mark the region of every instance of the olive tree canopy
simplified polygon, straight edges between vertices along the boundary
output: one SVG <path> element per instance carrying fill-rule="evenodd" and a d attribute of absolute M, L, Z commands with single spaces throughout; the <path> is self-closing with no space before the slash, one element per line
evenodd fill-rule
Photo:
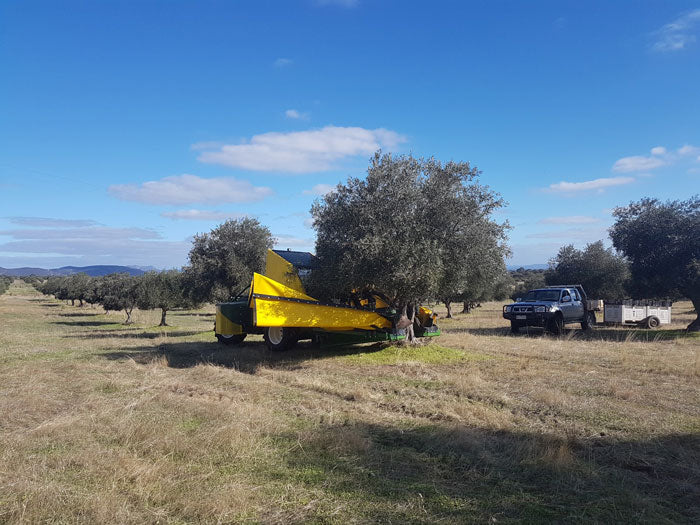
<path fill-rule="evenodd" d="M 452 289 L 458 294 L 473 277 L 473 266 L 483 263 L 480 252 L 489 260 L 493 257 L 501 260 L 506 249 L 502 243 L 506 226 L 495 223 L 489 215 L 504 204 L 498 195 L 475 181 L 480 172 L 467 162 L 449 162 L 444 164 L 434 159 L 417 159 L 410 156 L 394 156 L 378 152 L 372 157 L 366 179 L 351 178 L 313 205 L 311 212 L 317 234 L 316 251 L 320 266 L 311 276 L 312 294 L 327 298 L 338 298 L 351 293 L 352 289 L 375 288 L 384 292 L 402 317 L 398 326 L 407 328 L 409 340 L 413 338 L 412 325 L 418 301 L 439 297 L 441 290 Z M 490 238 L 488 243 L 477 242 L 480 236 Z"/>
<path fill-rule="evenodd" d="M 696 195 L 685 201 L 674 201 L 662 202 L 656 199 L 646 198 L 625 207 L 616 208 L 613 215 L 617 220 L 609 232 L 614 246 L 625 254 L 631 263 L 632 284 L 631 291 L 636 297 L 686 297 L 691 300 L 698 316 L 687 328 L 692 331 L 700 331 L 700 197 Z"/>
<path fill-rule="evenodd" d="M 578 250 L 572 245 L 563 246 L 555 257 L 549 261 L 549 268 L 545 273 L 546 282 L 550 285 L 563 284 L 582 284 L 589 298 L 602 299 L 617 299 L 627 297 L 627 287 L 630 275 L 627 262 L 624 257 L 615 253 L 612 248 L 605 248 L 601 240 L 589 244 L 582 250 Z"/>
<path fill-rule="evenodd" d="M 253 218 L 230 219 L 208 233 L 196 235 L 189 256 L 189 265 L 184 269 L 187 293 L 195 302 L 212 301 L 227 301 L 251 282 L 253 272 L 264 272 L 267 249 L 273 248 L 274 240 L 269 230 Z"/>

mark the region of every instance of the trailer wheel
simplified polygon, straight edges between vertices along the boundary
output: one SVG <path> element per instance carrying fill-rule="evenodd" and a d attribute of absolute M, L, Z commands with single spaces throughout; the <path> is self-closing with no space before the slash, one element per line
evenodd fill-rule
<path fill-rule="evenodd" d="M 654 316 L 651 316 L 647 318 L 646 323 L 646 327 L 650 329 L 654 329 L 658 327 L 660 325 L 660 321 L 658 317 Z"/>
<path fill-rule="evenodd" d="M 284 351 L 293 347 L 297 342 L 299 336 L 297 330 L 293 328 L 277 327 L 267 327 L 264 332 L 264 340 L 269 350 L 274 351 Z"/>
<path fill-rule="evenodd" d="M 547 326 L 547 330 L 551 333 L 555 335 L 561 335 L 563 331 L 564 327 L 564 322 L 563 317 L 561 313 L 557 313 L 554 317 L 551 318 Z"/>
<path fill-rule="evenodd" d="M 585 315 L 585 320 L 581 322 L 581 326 L 583 330 L 588 330 L 592 328 L 596 323 L 596 319 L 595 314 L 593 311 L 588 311 Z"/>
<path fill-rule="evenodd" d="M 231 335 L 227 336 L 222 334 L 216 334 L 218 342 L 227 345 L 234 345 L 242 343 L 245 338 L 247 334 L 241 334 Z"/>

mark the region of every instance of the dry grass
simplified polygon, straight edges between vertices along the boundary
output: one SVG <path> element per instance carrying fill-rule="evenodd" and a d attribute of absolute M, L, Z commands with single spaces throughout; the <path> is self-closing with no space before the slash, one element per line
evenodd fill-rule
<path fill-rule="evenodd" d="M 169 313 L 170 328 L 160 329 L 158 312 L 137 312 L 135 326 L 121 326 L 122 315 L 89 307 L 77 308 L 40 296 L 18 281 L 0 300 L 0 522 L 141 523 L 294 523 L 588 521 L 697 522 L 700 518 L 700 339 L 682 333 L 691 316 L 689 302 L 674 306 L 674 326 L 655 332 L 618 328 L 599 329 L 587 334 L 572 330 L 558 338 L 534 332 L 511 337 L 496 303 L 443 322 L 444 336 L 424 348 L 369 347 L 320 350 L 305 344 L 283 355 L 270 354 L 257 336 L 239 348 L 222 347 L 212 341 L 213 310 Z"/>

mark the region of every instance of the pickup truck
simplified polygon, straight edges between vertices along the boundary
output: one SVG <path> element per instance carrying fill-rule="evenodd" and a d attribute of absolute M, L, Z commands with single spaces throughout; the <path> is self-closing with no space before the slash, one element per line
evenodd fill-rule
<path fill-rule="evenodd" d="M 518 298 L 515 303 L 503 306 L 503 317 L 511 322 L 511 332 L 516 333 L 523 327 L 540 327 L 554 334 L 560 334 L 563 330 L 565 325 L 579 323 L 582 329 L 586 330 L 596 323 L 595 312 L 589 309 L 586 293 L 581 285 L 557 285 L 528 291 L 522 298 Z"/>

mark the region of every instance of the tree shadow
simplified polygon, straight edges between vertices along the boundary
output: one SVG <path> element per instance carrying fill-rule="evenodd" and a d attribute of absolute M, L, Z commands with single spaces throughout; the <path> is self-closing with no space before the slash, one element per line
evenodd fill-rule
<path fill-rule="evenodd" d="M 172 311 L 167 314 L 170 316 L 179 316 L 200 317 L 214 317 L 216 313 L 212 313 L 190 312 L 182 312 Z"/>
<path fill-rule="evenodd" d="M 522 327 L 517 334 L 512 333 L 509 327 L 493 327 L 489 328 L 460 328 L 446 329 L 444 333 L 465 333 L 483 336 L 523 337 L 536 338 L 560 338 L 573 340 L 619 342 L 644 342 L 655 343 L 655 342 L 697 337 L 693 334 L 681 329 L 668 329 L 658 330 L 642 329 L 635 327 L 601 327 L 590 330 L 584 330 L 577 328 L 565 328 L 561 335 L 555 335 L 541 328 L 533 327 Z"/>
<path fill-rule="evenodd" d="M 583 440 L 523 432 L 493 431 L 459 425 L 428 424 L 410 428 L 400 428 L 383 424 L 358 423 L 316 427 L 306 434 L 285 436 L 290 442 L 297 441 L 285 459 L 294 481 L 343 499 L 368 522 L 447 522 L 451 523 L 496 522 L 593 522 L 608 523 L 631 522 L 668 523 L 697 522 L 700 517 L 700 439 L 697 435 L 670 435 L 651 440 L 623 441 L 602 437 Z"/>
<path fill-rule="evenodd" d="M 160 337 L 166 337 L 171 338 L 198 335 L 212 332 L 212 330 L 192 331 L 172 331 L 168 330 L 145 332 L 137 328 L 130 329 L 126 327 L 123 329 L 112 329 L 93 331 L 87 331 L 76 334 L 66 335 L 62 338 L 97 339 L 126 338 L 141 339 L 156 339 Z"/>
<path fill-rule="evenodd" d="M 141 364 L 147 364 L 159 358 L 164 358 L 168 366 L 174 368 L 188 368 L 203 364 L 215 365 L 253 374 L 261 367 L 293 370 L 301 368 L 304 361 L 356 354 L 360 352 L 369 353 L 381 350 L 385 346 L 381 344 L 327 347 L 320 347 L 308 341 L 299 342 L 293 349 L 282 352 L 269 351 L 264 341 L 248 341 L 239 345 L 224 345 L 217 342 L 164 342 L 157 346 L 145 345 L 117 349 L 99 354 L 108 359 L 131 359 Z"/>
<path fill-rule="evenodd" d="M 94 327 L 118 324 L 114 321 L 52 321 L 51 324 L 60 325 L 70 326 L 75 327 L 87 327 L 91 326 Z"/>
<path fill-rule="evenodd" d="M 57 315 L 64 317 L 93 317 L 102 314 L 94 313 L 62 313 Z"/>

